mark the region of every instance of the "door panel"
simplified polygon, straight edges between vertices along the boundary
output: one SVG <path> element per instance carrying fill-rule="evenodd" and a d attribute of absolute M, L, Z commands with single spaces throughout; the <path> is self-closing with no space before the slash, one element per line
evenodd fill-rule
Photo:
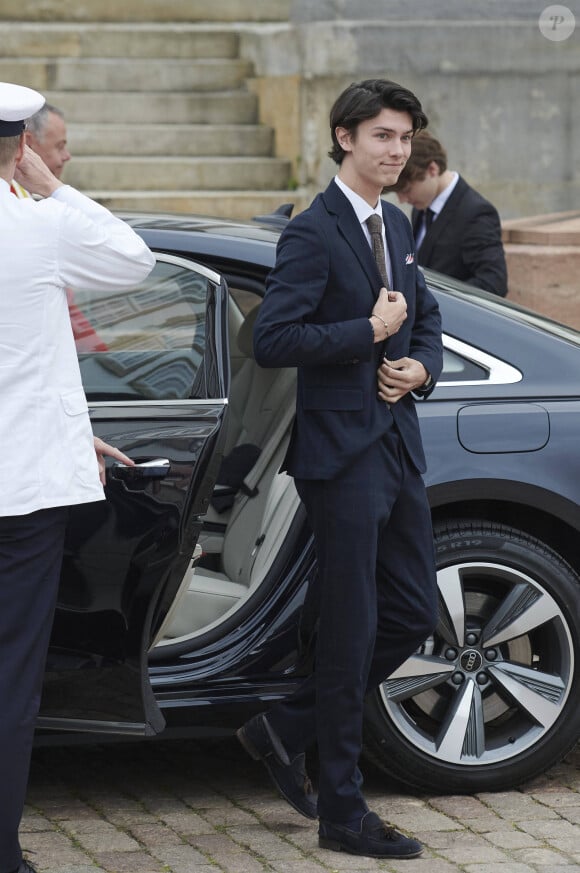
<path fill-rule="evenodd" d="M 76 292 L 74 301 L 84 320 L 79 356 L 95 434 L 143 464 L 159 458 L 170 462 L 131 477 L 108 460 L 105 502 L 71 508 L 57 608 L 45 678 L 39 727 L 121 733 L 151 733 L 161 730 L 164 722 L 149 686 L 146 654 L 155 631 L 170 606 L 193 552 L 201 524 L 198 520 L 207 508 L 219 466 L 224 418 L 227 407 L 227 339 L 223 330 L 227 290 L 216 274 L 181 259 L 162 254 L 154 271 L 144 285 L 103 302 L 103 295 Z M 89 350 L 86 336 L 98 336 Z"/>

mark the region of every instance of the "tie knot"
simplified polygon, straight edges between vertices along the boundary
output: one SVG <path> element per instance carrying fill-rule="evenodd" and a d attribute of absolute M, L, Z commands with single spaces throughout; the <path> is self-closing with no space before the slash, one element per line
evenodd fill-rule
<path fill-rule="evenodd" d="M 379 233 L 380 235 L 382 232 L 382 228 L 383 224 L 382 219 L 378 214 L 374 213 L 366 219 L 366 223 L 369 230 L 371 234 Z"/>

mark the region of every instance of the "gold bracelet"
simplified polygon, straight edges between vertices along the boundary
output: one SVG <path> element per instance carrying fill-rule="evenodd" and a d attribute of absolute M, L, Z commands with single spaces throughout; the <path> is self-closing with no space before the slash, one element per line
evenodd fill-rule
<path fill-rule="evenodd" d="M 380 321 L 381 321 L 384 326 L 387 333 L 387 337 L 389 336 L 388 325 L 387 323 L 382 317 L 375 313 L 372 313 L 371 316 L 376 318 Z"/>

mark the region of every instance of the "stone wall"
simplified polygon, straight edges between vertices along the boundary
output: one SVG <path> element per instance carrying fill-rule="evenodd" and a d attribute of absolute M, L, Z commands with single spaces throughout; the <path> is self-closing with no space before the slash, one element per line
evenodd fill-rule
<path fill-rule="evenodd" d="M 467 0 L 291 0 L 291 18 L 296 21 L 335 20 L 345 19 L 356 20 L 419 20 L 428 18 L 440 22 L 444 20 L 484 20 L 529 19 L 534 13 L 535 5 L 528 0 L 482 0 L 478 3 Z M 542 6 L 538 4 L 538 16 Z"/>
<path fill-rule="evenodd" d="M 577 19 L 577 28 L 568 39 L 555 43 L 541 34 L 537 21 L 544 4 L 534 9 L 528 0 L 484 0 L 480 4 L 457 0 L 381 0 L 292 0 L 289 22 L 245 29 L 241 35 L 242 55 L 254 62 L 255 76 L 250 86 L 261 96 L 262 120 L 276 128 L 278 155 L 293 160 L 295 181 L 304 200 L 325 185 L 335 169 L 326 153 L 329 146 L 328 111 L 337 94 L 353 80 L 382 75 L 408 86 L 419 96 L 431 121 L 430 128 L 445 143 L 451 164 L 496 205 L 503 219 L 575 209 L 580 201 L 580 0 L 567 0 Z"/>
<path fill-rule="evenodd" d="M 548 215 L 540 215 L 529 218 L 504 222 L 503 233 L 509 279 L 509 299 L 580 330 L 580 210 L 567 212 Z"/>

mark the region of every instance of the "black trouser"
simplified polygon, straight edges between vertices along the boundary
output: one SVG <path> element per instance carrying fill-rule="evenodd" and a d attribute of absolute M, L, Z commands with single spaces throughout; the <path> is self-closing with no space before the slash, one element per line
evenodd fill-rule
<path fill-rule="evenodd" d="M 317 739 L 320 765 L 318 817 L 335 823 L 351 821 L 368 811 L 361 791 L 362 779 L 358 766 L 362 742 L 363 705 L 365 693 L 377 686 L 412 654 L 435 627 L 437 616 L 436 577 L 431 519 L 424 484 L 405 452 L 397 434 L 393 430 L 333 480 L 296 480 L 296 486 L 305 506 L 313 531 L 319 568 L 320 612 L 315 671 L 292 696 L 274 706 L 267 717 L 290 753 L 303 751 Z"/>
<path fill-rule="evenodd" d="M 18 837 L 18 831 L 25 801 L 35 721 L 39 707 L 46 657 L 52 626 L 61 568 L 68 507 L 38 511 L 24 516 L 0 517 L 0 873 L 8 873 L 19 866 L 22 857 Z"/>

